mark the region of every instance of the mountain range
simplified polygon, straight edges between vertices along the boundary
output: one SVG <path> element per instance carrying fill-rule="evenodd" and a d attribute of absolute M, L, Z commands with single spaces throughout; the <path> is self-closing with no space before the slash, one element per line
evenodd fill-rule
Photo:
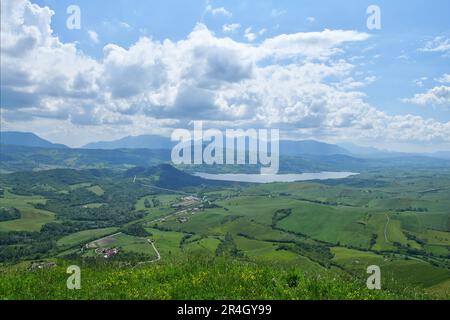
<path fill-rule="evenodd" d="M 171 139 L 166 137 L 155 135 L 141 135 L 137 136 L 130 136 L 122 138 L 117 140 L 109 141 L 102 141 L 85 144 L 82 148 L 89 149 L 117 149 L 126 148 L 135 149 L 139 148 L 156 149 L 171 149 L 175 143 L 171 141 Z"/>
<path fill-rule="evenodd" d="M 166 137 L 155 135 L 141 135 L 137 136 L 130 136 L 111 141 L 100 141 L 87 144 L 81 147 L 83 149 L 101 149 L 105 150 L 122 149 L 172 149 L 178 142 L 171 141 L 171 139 Z M 284 155 L 291 156 L 302 154 L 313 155 L 329 155 L 338 154 L 349 155 L 350 152 L 339 146 L 311 140 L 298 141 L 286 140 L 280 141 L 280 153 Z M 32 133 L 24 132 L 2 132 L 0 140 L 2 144 L 51 148 L 68 148 L 67 146 L 52 143 Z"/>

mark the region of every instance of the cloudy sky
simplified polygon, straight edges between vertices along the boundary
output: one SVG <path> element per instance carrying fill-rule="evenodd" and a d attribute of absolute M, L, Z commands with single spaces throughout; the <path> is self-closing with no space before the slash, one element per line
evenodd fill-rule
<path fill-rule="evenodd" d="M 340 1 L 196 0 L 141 1 L 135 0 L 69 0 L 1 0 L 1 130 L 33 131 L 50 140 L 76 147 L 92 141 L 116 139 L 127 135 L 154 134 L 170 135 L 174 128 L 190 127 L 191 120 L 204 120 L 204 126 L 218 128 L 279 128 L 283 137 L 294 139 L 313 139 L 334 143 L 347 142 L 393 150 L 410 151 L 450 150 L 450 2 L 446 0 L 426 1 L 378 1 L 344 0 Z M 367 29 L 367 9 L 370 4 L 377 4 L 381 11 L 381 29 Z M 80 29 L 68 28 L 67 22 L 74 22 L 67 8 L 76 4 L 80 10 Z"/>

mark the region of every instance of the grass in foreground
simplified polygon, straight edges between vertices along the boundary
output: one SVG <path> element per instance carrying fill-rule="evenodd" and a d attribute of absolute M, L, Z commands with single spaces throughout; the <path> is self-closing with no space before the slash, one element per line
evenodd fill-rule
<path fill-rule="evenodd" d="M 22 265 L 0 267 L 0 299 L 201 299 L 371 299 L 425 299 L 430 297 L 420 291 L 413 290 L 389 291 L 385 290 L 373 291 L 367 289 L 363 281 L 350 279 L 336 273 L 305 273 L 295 268 L 284 268 L 267 264 L 197 255 L 180 258 L 176 261 L 167 260 L 159 263 L 138 266 L 134 268 L 130 266 L 120 266 L 116 263 L 109 263 L 92 266 L 81 266 L 81 290 L 67 290 L 66 281 L 69 276 L 66 272 L 66 267 L 74 263 L 60 260 L 57 267 L 43 270 L 30 271 Z"/>

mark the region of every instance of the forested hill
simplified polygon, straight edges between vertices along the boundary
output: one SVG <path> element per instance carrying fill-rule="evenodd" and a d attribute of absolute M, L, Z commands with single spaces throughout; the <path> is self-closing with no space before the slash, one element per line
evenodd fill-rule
<path fill-rule="evenodd" d="M 167 149 L 123 149 L 107 150 L 85 149 L 62 149 L 5 145 L 0 145 L 0 173 L 8 173 L 18 171 L 45 170 L 60 168 L 88 169 L 97 168 L 105 168 L 126 170 L 135 167 L 150 167 L 165 163 L 171 163 L 171 151 Z M 309 155 L 292 155 L 280 157 L 280 173 L 291 173 L 333 171 L 344 171 L 361 172 L 383 168 L 419 169 L 426 168 L 450 168 L 450 160 L 421 156 L 407 156 L 383 158 L 360 158 L 343 154 L 321 155 Z M 182 169 L 188 172 L 233 173 L 259 173 L 259 165 L 225 165 L 221 166 L 201 165 L 185 165 Z"/>
<path fill-rule="evenodd" d="M 56 148 L 60 149 L 64 149 L 68 148 L 66 145 L 53 143 L 40 137 L 35 134 L 27 132 L 0 132 L 0 143 L 6 145 L 14 145 L 35 147 Z"/>
<path fill-rule="evenodd" d="M 203 185 L 207 186 L 222 185 L 228 185 L 231 183 L 225 182 L 207 180 L 187 173 L 177 169 L 169 164 L 161 164 L 156 166 L 146 167 L 135 167 L 126 171 L 116 171 L 109 169 L 87 169 L 83 170 L 69 169 L 57 169 L 37 171 L 25 171 L 12 173 L 5 175 L 0 175 L 0 181 L 7 184 L 21 185 L 24 190 L 29 190 L 29 192 L 46 189 L 51 190 L 68 185 L 74 185 L 82 183 L 101 183 L 106 180 L 111 182 L 128 184 L 132 183 L 138 186 L 141 184 L 141 177 L 144 184 L 151 184 L 161 188 L 174 189 L 181 189 L 185 187 L 195 187 Z M 135 177 L 138 179 L 136 183 L 133 183 Z"/>
<path fill-rule="evenodd" d="M 186 187 L 195 187 L 203 185 L 206 186 L 221 186 L 230 185 L 231 182 L 207 180 L 187 173 L 176 168 L 169 164 L 161 164 L 156 166 L 146 168 L 142 167 L 136 167 L 126 171 L 125 175 L 131 178 L 135 177 L 140 178 L 153 177 L 155 185 L 162 188 L 175 189 L 180 189 Z"/>

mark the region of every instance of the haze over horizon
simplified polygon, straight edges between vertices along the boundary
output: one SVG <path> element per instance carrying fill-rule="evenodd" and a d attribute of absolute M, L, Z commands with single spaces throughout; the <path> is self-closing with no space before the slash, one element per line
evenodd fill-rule
<path fill-rule="evenodd" d="M 202 120 L 209 128 L 279 128 L 283 139 L 321 141 L 335 144 L 350 143 L 393 151 L 430 152 L 450 149 L 450 23 L 447 16 L 450 9 L 449 1 L 437 1 L 433 7 L 423 3 L 411 5 L 406 1 L 377 1 L 381 11 L 381 30 L 369 30 L 366 25 L 368 1 L 350 1 L 345 5 L 328 1 L 324 3 L 279 1 L 192 1 L 188 7 L 178 0 L 171 0 L 169 5 L 139 1 L 119 1 L 106 5 L 100 2 L 77 1 L 81 15 L 81 29 L 67 29 L 69 1 L 39 0 L 2 1 L 1 46 L 1 130 L 31 132 L 53 142 L 75 147 L 98 141 L 108 141 L 145 134 L 169 136 L 174 128 L 192 128 L 191 120 Z"/>

